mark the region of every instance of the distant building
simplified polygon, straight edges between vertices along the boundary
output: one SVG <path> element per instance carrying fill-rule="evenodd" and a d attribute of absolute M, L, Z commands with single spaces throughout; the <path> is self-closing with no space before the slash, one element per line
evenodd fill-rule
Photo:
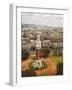
<path fill-rule="evenodd" d="M 52 30 L 47 31 L 49 30 L 41 30 L 42 34 L 40 40 L 41 38 L 41 47 L 44 48 L 50 48 L 51 52 L 51 54 L 57 54 L 58 55 L 63 54 L 63 35 L 62 28 L 59 28 L 59 30 L 55 29 L 57 30 L 53 31 L 52 28 L 49 28 Z M 37 37 L 36 30 L 33 30 L 33 28 L 23 28 L 23 30 L 21 32 L 21 45 L 23 49 L 31 50 L 35 50 L 36 45 L 36 41 Z"/>

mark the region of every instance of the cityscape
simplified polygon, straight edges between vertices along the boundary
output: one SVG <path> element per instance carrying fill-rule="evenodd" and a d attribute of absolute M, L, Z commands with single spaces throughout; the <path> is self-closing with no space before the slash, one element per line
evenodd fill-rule
<path fill-rule="evenodd" d="M 26 16 L 28 18 L 29 16 L 29 23 L 27 20 L 25 24 L 24 21 L 25 23 L 24 19 L 24 15 L 26 14 L 23 14 L 23 20 L 21 26 L 21 75 L 22 77 L 26 77 L 43 76 L 48 76 L 63 75 L 63 27 L 62 25 L 64 24 L 61 24 L 61 20 L 60 19 L 58 19 L 58 17 L 58 15 L 56 19 L 56 14 L 54 17 L 53 15 L 53 19 L 54 21 L 50 21 L 48 17 L 48 19 L 50 22 L 49 26 L 48 24 L 43 24 L 43 21 L 41 24 L 37 24 L 37 20 L 36 19 L 38 18 L 38 15 L 34 15 Z M 30 22 L 31 21 L 30 16 L 33 18 L 34 19 L 32 19 L 34 23 Z M 58 22 L 58 21 L 56 21 L 57 18 L 59 21 L 60 20 L 58 26 L 56 26 Z M 46 19 L 47 19 L 47 15 L 46 17 L 43 18 Z M 60 18 L 63 19 L 60 16 L 59 17 Z M 50 19 L 52 20 L 52 17 Z M 52 24 L 55 23 L 54 25 Z M 36 20 L 36 24 L 35 23 Z M 41 21 L 41 18 L 40 19 Z"/>

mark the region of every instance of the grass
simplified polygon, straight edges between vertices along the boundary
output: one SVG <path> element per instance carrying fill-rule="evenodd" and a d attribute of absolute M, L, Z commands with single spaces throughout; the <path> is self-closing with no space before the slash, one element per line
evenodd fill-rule
<path fill-rule="evenodd" d="M 62 63 L 63 63 L 63 56 L 49 56 L 55 64 Z"/>
<path fill-rule="evenodd" d="M 41 75 L 37 75 L 40 76 L 48 76 L 48 74 L 39 74 Z"/>

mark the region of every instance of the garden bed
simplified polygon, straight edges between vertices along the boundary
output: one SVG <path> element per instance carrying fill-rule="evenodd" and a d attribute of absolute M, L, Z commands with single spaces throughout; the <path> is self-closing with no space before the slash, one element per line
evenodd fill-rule
<path fill-rule="evenodd" d="M 33 62 L 30 63 L 29 66 L 31 70 L 41 70 L 47 68 L 49 66 L 43 61 L 42 60 L 42 65 L 44 65 L 40 68 L 36 68 L 33 66 Z"/>

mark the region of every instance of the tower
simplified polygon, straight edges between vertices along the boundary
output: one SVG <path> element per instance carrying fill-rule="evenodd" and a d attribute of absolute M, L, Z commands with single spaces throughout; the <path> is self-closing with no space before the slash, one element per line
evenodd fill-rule
<path fill-rule="evenodd" d="M 41 42 L 40 38 L 41 32 L 37 32 L 37 36 L 36 45 L 36 58 L 37 60 L 41 59 Z"/>

